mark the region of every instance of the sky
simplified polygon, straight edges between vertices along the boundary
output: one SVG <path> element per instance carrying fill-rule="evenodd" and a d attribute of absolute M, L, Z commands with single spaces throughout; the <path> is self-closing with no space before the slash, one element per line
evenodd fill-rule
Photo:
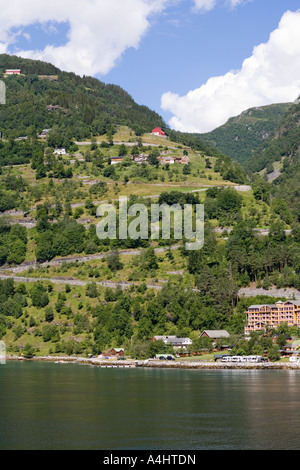
<path fill-rule="evenodd" d="M 7 53 L 50 62 L 63 70 L 93 76 L 104 82 L 119 85 L 129 93 L 137 103 L 147 106 L 161 115 L 170 128 L 184 132 L 208 132 L 223 124 L 230 118 L 249 108 L 284 102 L 293 102 L 300 94 L 300 0 L 54 0 L 50 2 L 43 0 L 0 0 L 0 53 Z"/>

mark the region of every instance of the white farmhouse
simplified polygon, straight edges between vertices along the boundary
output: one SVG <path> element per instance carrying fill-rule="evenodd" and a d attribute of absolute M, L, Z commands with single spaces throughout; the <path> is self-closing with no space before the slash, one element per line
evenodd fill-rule
<path fill-rule="evenodd" d="M 59 155 L 65 155 L 67 154 L 66 149 L 62 148 L 58 148 L 54 150 L 54 154 Z"/>

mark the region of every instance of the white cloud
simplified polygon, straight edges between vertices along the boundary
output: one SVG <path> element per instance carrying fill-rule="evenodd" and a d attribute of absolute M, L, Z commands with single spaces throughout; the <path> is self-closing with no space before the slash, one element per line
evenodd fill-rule
<path fill-rule="evenodd" d="M 49 45 L 42 50 L 23 50 L 17 52 L 19 56 L 47 61 L 52 63 L 64 70 L 87 75 L 106 74 L 111 70 L 127 48 L 138 48 L 141 39 L 149 28 L 152 15 L 162 12 L 165 6 L 175 0 L 53 0 L 46 2 L 39 0 L 11 0 L 7 2 L 0 0 L 1 5 L 0 28 L 0 52 L 7 52 L 9 45 L 14 44 L 16 33 L 12 34 L 12 29 L 24 27 L 39 23 L 46 25 L 48 22 L 68 23 L 70 27 L 65 45 L 57 47 Z"/>
<path fill-rule="evenodd" d="M 48 45 L 42 49 L 35 48 L 27 51 L 22 45 L 23 50 L 16 50 L 19 56 L 51 62 L 62 70 L 75 72 L 80 75 L 105 75 L 114 67 L 127 48 L 138 48 L 142 39 L 149 29 L 153 15 L 162 13 L 167 6 L 175 5 L 185 0 L 53 0 L 49 2 L 38 0 L 12 0 L 8 1 L 0 0 L 1 13 L 0 18 L 0 53 L 8 52 L 12 44 L 17 44 L 21 36 L 25 37 L 23 31 L 33 25 L 40 25 L 45 34 L 53 33 L 60 23 L 69 24 L 69 29 L 65 44 L 59 46 L 51 45 L 50 38 Z M 194 7 L 195 12 L 206 12 L 214 8 L 218 1 L 232 6 L 246 0 L 189 0 Z M 27 32 L 27 40 L 31 32 Z"/>
<path fill-rule="evenodd" d="M 194 5 L 196 10 L 208 11 L 213 9 L 215 7 L 217 0 L 194 0 Z"/>
<path fill-rule="evenodd" d="M 255 47 L 251 56 L 244 61 L 240 70 L 236 71 L 230 71 L 225 75 L 211 78 L 199 88 L 188 92 L 185 96 L 180 96 L 171 92 L 164 93 L 161 102 L 162 109 L 170 112 L 174 115 L 169 124 L 174 129 L 186 132 L 207 132 L 223 124 L 231 117 L 239 114 L 248 108 L 276 103 L 294 101 L 300 93 L 300 10 L 294 12 L 288 11 L 284 14 L 277 29 L 271 33 L 268 41 Z"/>
<path fill-rule="evenodd" d="M 233 7 L 235 7 L 247 0 L 229 0 L 230 5 Z"/>
<path fill-rule="evenodd" d="M 194 8 L 196 11 L 205 12 L 212 10 L 217 4 L 224 4 L 229 6 L 230 7 L 234 8 L 239 5 L 241 4 L 253 0 L 194 0 Z"/>

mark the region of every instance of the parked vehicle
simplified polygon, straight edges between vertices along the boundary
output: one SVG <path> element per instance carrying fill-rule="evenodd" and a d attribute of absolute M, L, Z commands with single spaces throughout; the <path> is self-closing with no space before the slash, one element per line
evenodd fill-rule
<path fill-rule="evenodd" d="M 268 359 L 262 356 L 257 356 L 251 355 L 253 356 L 225 356 L 222 358 L 222 362 L 224 362 L 229 363 L 227 362 L 234 363 L 255 363 L 266 362 L 267 360 Z"/>
<path fill-rule="evenodd" d="M 300 361 L 300 357 L 298 356 L 291 356 L 289 359 L 289 361 L 295 363 L 299 363 Z"/>

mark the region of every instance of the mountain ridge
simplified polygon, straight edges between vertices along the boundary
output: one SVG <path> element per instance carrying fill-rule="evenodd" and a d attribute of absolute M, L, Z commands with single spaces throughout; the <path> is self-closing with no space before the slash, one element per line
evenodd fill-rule
<path fill-rule="evenodd" d="M 273 134 L 266 139 L 257 149 L 252 156 L 246 163 L 244 166 L 247 171 L 251 173 L 258 172 L 266 168 L 268 164 L 273 164 L 276 162 L 280 162 L 283 158 L 292 156 L 298 149 L 300 141 L 299 133 L 300 119 L 300 104 L 297 99 L 288 109 L 274 130 Z"/>
<path fill-rule="evenodd" d="M 237 116 L 232 117 L 223 125 L 208 133 L 198 134 L 198 137 L 216 147 L 235 160 L 244 165 L 253 154 L 263 143 L 267 139 L 273 135 L 281 119 L 293 103 L 277 103 L 269 105 L 249 108 Z"/>
<path fill-rule="evenodd" d="M 33 126 L 37 132 L 55 125 L 64 126 L 71 131 L 75 140 L 80 140 L 94 135 L 105 134 L 113 125 L 128 125 L 138 135 L 144 132 L 150 132 L 156 125 L 166 129 L 166 124 L 160 115 L 143 105 L 138 105 L 128 93 L 117 85 L 106 84 L 95 78 L 85 76 L 81 77 L 71 72 L 63 72 L 51 64 L 4 54 L 0 54 L 0 76 L 7 86 L 7 102 L 10 106 L 0 108 L 0 129 L 10 139 L 27 135 L 28 129 Z M 5 77 L 5 71 L 10 68 L 16 68 L 21 69 L 21 75 Z"/>

